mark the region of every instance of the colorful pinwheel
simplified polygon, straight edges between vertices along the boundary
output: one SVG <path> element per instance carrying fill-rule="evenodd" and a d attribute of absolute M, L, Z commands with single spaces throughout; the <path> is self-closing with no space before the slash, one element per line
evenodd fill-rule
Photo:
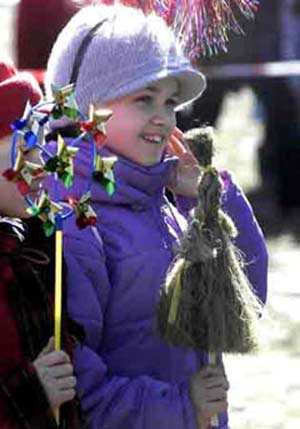
<path fill-rule="evenodd" d="M 51 110 L 51 115 L 53 119 L 59 119 L 63 117 L 66 117 L 76 122 L 79 118 L 79 113 L 76 101 L 74 95 L 74 84 L 70 84 L 62 88 L 60 88 L 54 85 L 51 86 L 54 99 L 54 106 L 52 112 Z"/>
<path fill-rule="evenodd" d="M 117 160 L 117 157 L 101 157 L 101 155 L 97 153 L 95 159 L 94 169 L 93 174 L 93 178 L 103 186 L 108 194 L 111 195 L 115 192 L 115 181 L 113 169 L 114 165 Z"/>
<path fill-rule="evenodd" d="M 17 133 L 13 136 L 16 138 L 20 138 L 21 137 L 24 142 L 24 149 L 27 150 L 33 149 L 37 145 L 41 145 L 44 140 L 44 127 L 42 126 L 47 118 L 47 114 L 44 112 L 34 111 L 28 101 L 22 118 L 16 120 L 11 124 L 11 128 Z"/>
<path fill-rule="evenodd" d="M 75 156 L 79 149 L 66 144 L 63 138 L 58 134 L 57 147 L 57 152 L 54 156 L 47 160 L 44 167 L 47 172 L 55 172 L 58 178 L 62 180 L 66 188 L 70 188 L 73 184 L 74 172 L 74 164 L 73 160 Z"/>
<path fill-rule="evenodd" d="M 61 212 L 62 212 L 63 208 L 61 205 L 55 202 L 50 200 L 49 194 L 46 190 L 42 190 L 42 192 L 33 205 L 27 208 L 27 213 L 32 216 L 36 216 L 42 220 L 43 224 L 43 228 L 45 232 L 46 236 L 51 236 L 55 229 L 56 219 L 56 215 Z"/>
<path fill-rule="evenodd" d="M 6 170 L 1 174 L 9 181 L 16 183 L 19 191 L 23 196 L 27 195 L 30 191 L 33 180 L 44 175 L 44 170 L 43 166 L 35 163 L 30 162 L 25 160 L 24 153 L 21 149 L 19 149 L 17 155 L 15 163 L 13 167 Z"/>
<path fill-rule="evenodd" d="M 94 226 L 97 220 L 97 216 L 90 204 L 91 196 L 91 192 L 89 191 L 80 197 L 79 201 L 73 198 L 69 198 L 69 202 L 74 210 L 76 217 L 76 222 L 77 226 L 81 229 L 85 228 L 87 226 Z"/>
<path fill-rule="evenodd" d="M 105 123 L 111 115 L 111 111 L 105 110 L 95 111 L 94 107 L 90 106 L 89 118 L 85 118 L 78 110 L 74 96 L 74 88 L 72 84 L 62 88 L 53 87 L 53 101 L 43 101 L 37 105 L 32 107 L 28 103 L 21 119 L 16 120 L 12 125 L 13 132 L 11 154 L 11 167 L 2 174 L 6 179 L 16 183 L 28 206 L 27 213 L 41 219 L 46 236 L 55 233 L 55 350 L 61 349 L 62 288 L 63 220 L 75 213 L 77 226 L 81 229 L 89 225 L 95 225 L 97 217 L 90 204 L 91 196 L 90 188 L 93 176 L 102 184 L 110 195 L 115 191 L 115 183 L 112 169 L 116 158 L 102 158 L 97 152 L 97 147 L 102 147 L 105 139 Z M 74 158 L 79 149 L 76 145 L 83 141 L 91 146 L 91 169 L 90 180 L 87 180 L 87 191 L 78 199 L 69 197 L 69 204 L 60 204 L 54 189 L 54 195 L 50 195 L 47 189 L 41 188 L 39 195 L 34 202 L 30 199 L 29 193 L 31 189 L 33 180 L 46 174 L 55 174 L 55 180 L 61 180 L 66 188 L 71 188 L 74 178 Z M 44 132 L 45 126 L 49 120 L 66 117 L 72 120 L 82 132 L 71 144 L 58 135 L 56 152 L 52 153 L 45 145 L 44 138 Z M 40 165 L 27 161 L 26 156 L 32 149 L 39 149 L 45 156 L 46 162 Z M 59 410 L 57 410 L 56 416 L 59 423 Z"/>
<path fill-rule="evenodd" d="M 80 130 L 83 132 L 92 134 L 95 140 L 96 144 L 98 148 L 102 147 L 105 141 L 106 136 L 105 133 L 105 124 L 110 117 L 111 117 L 112 113 L 111 111 L 107 109 L 95 110 L 93 105 L 90 105 L 89 110 L 89 119 L 80 123 Z"/>

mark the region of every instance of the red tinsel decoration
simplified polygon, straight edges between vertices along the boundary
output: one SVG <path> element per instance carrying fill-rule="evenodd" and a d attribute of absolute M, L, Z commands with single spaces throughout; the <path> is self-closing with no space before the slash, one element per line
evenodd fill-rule
<path fill-rule="evenodd" d="M 154 12 L 165 19 L 167 23 L 174 31 L 181 43 L 186 54 L 193 60 L 204 55 L 212 55 L 227 50 L 228 34 L 231 31 L 239 34 L 243 34 L 243 30 L 238 23 L 236 17 L 237 12 L 242 14 L 247 18 L 253 18 L 258 8 L 259 0 L 102 0 L 101 3 L 110 4 L 119 2 L 123 4 L 135 7 L 140 8 L 146 13 Z M 99 0 L 94 0 L 95 4 L 100 2 Z"/>

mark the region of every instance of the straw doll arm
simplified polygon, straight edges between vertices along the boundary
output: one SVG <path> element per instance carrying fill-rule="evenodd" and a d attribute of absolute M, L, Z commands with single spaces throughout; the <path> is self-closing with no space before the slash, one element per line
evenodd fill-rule
<path fill-rule="evenodd" d="M 116 429 L 130 428 L 141 429 L 164 429 L 168 427 L 175 429 L 196 429 L 197 425 L 192 404 L 188 392 L 188 383 L 174 384 L 169 384 L 146 375 L 128 377 L 117 374 L 109 366 L 105 357 L 105 352 L 114 346 L 108 340 L 108 330 L 109 320 L 110 298 L 112 290 L 105 264 L 105 256 L 100 246 L 92 236 L 91 229 L 82 231 L 76 236 L 71 236 L 66 233 L 65 244 L 65 255 L 67 266 L 67 275 L 69 306 L 69 312 L 71 317 L 81 323 L 85 327 L 86 337 L 84 346 L 76 348 L 74 364 L 77 380 L 77 389 L 88 428 L 93 429 L 104 427 Z"/>
<path fill-rule="evenodd" d="M 222 199 L 222 208 L 232 219 L 239 233 L 234 243 L 242 253 L 245 264 L 244 268 L 247 275 L 258 296 L 262 302 L 266 302 L 267 288 L 267 280 L 268 258 L 265 240 L 262 232 L 258 224 L 252 209 L 246 197 L 243 192 L 234 182 L 231 176 L 227 171 L 223 171 L 221 175 L 224 187 Z"/>

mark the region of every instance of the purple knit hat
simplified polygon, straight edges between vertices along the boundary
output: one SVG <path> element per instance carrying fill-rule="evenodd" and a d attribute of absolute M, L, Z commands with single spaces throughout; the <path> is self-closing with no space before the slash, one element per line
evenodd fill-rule
<path fill-rule="evenodd" d="M 46 76 L 46 89 L 49 97 L 51 93 L 51 84 L 61 87 L 75 81 L 75 97 L 81 112 L 87 115 L 89 103 L 98 104 L 117 99 L 136 91 L 158 80 L 168 77 L 176 77 L 179 83 L 179 107 L 192 101 L 200 96 L 206 87 L 206 81 L 204 76 L 192 66 L 188 59 L 184 56 L 172 32 L 161 18 L 154 15 L 145 16 L 140 10 L 120 5 L 109 6 L 103 5 L 84 7 L 72 18 L 59 35 L 52 49 L 48 64 Z"/>

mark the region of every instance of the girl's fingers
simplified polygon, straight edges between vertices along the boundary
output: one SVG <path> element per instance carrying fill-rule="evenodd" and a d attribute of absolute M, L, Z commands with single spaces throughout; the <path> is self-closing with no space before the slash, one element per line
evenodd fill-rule
<path fill-rule="evenodd" d="M 212 417 L 217 414 L 218 414 L 227 410 L 228 406 L 228 404 L 227 400 L 217 400 L 219 401 L 214 401 L 207 403 L 206 410 L 208 415 Z"/>
<path fill-rule="evenodd" d="M 46 367 L 50 367 L 67 363 L 71 362 L 69 357 L 64 351 L 60 350 L 61 351 L 53 351 L 38 357 L 35 362 L 36 366 L 40 367 L 44 366 Z"/>
<path fill-rule="evenodd" d="M 73 367 L 71 364 L 67 363 L 63 365 L 61 365 L 53 366 L 48 368 L 49 376 L 52 378 L 63 378 L 68 377 L 73 375 Z"/>
<path fill-rule="evenodd" d="M 207 402 L 226 401 L 227 397 L 227 393 L 225 389 L 220 387 L 221 388 L 208 389 L 207 394 Z"/>
<path fill-rule="evenodd" d="M 61 390 L 58 395 L 57 401 L 61 404 L 67 401 L 68 401 L 72 400 L 75 396 L 76 392 L 75 393 L 75 389 L 70 389 L 66 390 Z"/>
<path fill-rule="evenodd" d="M 221 388 L 225 389 L 223 390 L 228 390 L 226 383 L 226 380 L 225 380 L 221 378 L 210 378 L 212 379 L 207 379 L 204 381 L 205 385 L 208 389 Z"/>
<path fill-rule="evenodd" d="M 173 135 L 178 138 L 178 139 L 183 140 L 183 137 L 184 133 L 177 127 L 175 127 L 173 131 Z"/>
<path fill-rule="evenodd" d="M 76 384 L 76 378 L 73 376 L 67 376 L 69 377 L 58 378 L 57 381 L 57 386 L 60 388 L 58 389 L 66 390 L 70 389 L 75 388 Z"/>
<path fill-rule="evenodd" d="M 168 145 L 171 153 L 175 154 L 176 155 L 181 155 L 187 152 L 186 148 L 180 140 L 172 134 L 169 138 Z"/>

